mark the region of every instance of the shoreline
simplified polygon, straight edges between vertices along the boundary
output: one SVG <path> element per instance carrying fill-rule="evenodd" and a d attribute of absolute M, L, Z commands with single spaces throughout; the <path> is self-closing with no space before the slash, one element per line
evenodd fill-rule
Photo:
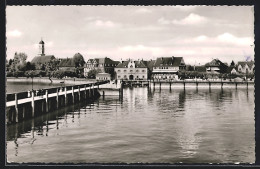
<path fill-rule="evenodd" d="M 43 78 L 37 77 L 35 78 L 33 78 L 33 82 L 36 83 L 46 83 L 51 84 L 49 83 L 56 84 L 60 84 L 62 83 L 72 85 L 84 84 L 96 82 L 96 79 L 83 79 L 75 78 L 75 81 L 74 78 L 59 79 L 55 78 L 51 78 L 51 80 L 47 77 L 41 77 Z M 23 77 L 16 77 L 18 78 L 12 77 L 6 77 L 6 82 L 32 82 L 32 80 L 31 78 Z"/>

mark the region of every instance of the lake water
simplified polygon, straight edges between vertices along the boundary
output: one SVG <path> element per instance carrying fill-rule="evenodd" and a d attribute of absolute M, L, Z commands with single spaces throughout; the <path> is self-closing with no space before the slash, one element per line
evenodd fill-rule
<path fill-rule="evenodd" d="M 10 162 L 48 162 L 61 163 L 69 162 L 76 163 L 87 163 L 100 162 L 104 163 L 119 162 L 133 163 L 140 162 L 147 163 L 235 163 L 239 162 L 246 163 L 255 163 L 255 132 L 254 109 L 254 89 L 232 89 L 228 88 L 220 89 L 199 89 L 193 88 L 184 90 L 183 88 L 168 90 L 170 89 L 151 89 L 138 87 L 140 88 L 124 88 L 124 96 L 122 100 L 117 97 L 101 97 L 96 101 L 79 103 L 24 122 L 7 126 L 7 160 Z"/>

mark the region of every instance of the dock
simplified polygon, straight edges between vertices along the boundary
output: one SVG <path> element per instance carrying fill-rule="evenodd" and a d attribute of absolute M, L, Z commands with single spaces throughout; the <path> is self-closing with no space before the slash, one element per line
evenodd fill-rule
<path fill-rule="evenodd" d="M 7 94 L 6 101 L 6 124 L 13 123 L 17 123 L 21 121 L 29 118 L 33 118 L 42 114 L 47 113 L 51 111 L 56 110 L 69 104 L 73 104 L 85 100 L 89 100 L 97 98 L 100 96 L 99 88 L 100 86 L 108 83 L 108 80 L 99 82 L 84 84 L 69 86 L 58 87 L 31 91 Z"/>
<path fill-rule="evenodd" d="M 206 85 L 210 88 L 214 85 L 218 85 L 222 88 L 226 85 L 230 85 L 236 88 L 236 90 L 238 86 L 242 86 L 247 88 L 254 85 L 254 81 L 237 81 L 219 80 L 124 80 L 122 81 L 123 85 L 124 86 L 128 86 L 132 87 L 135 86 L 139 86 L 144 87 L 142 86 L 147 86 L 151 88 L 157 88 L 161 89 L 162 85 L 167 85 L 171 90 L 174 85 L 184 86 L 182 87 L 184 88 L 188 86 L 188 85 L 192 85 L 198 87 L 203 84 L 204 86 Z"/>

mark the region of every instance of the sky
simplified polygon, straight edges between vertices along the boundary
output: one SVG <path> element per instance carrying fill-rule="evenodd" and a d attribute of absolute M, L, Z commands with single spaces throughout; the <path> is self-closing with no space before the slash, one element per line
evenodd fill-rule
<path fill-rule="evenodd" d="M 45 53 L 48 55 L 53 55 L 57 58 L 70 58 L 76 53 L 81 53 L 86 61 L 91 58 L 95 58 L 108 57 L 114 60 L 125 60 L 131 58 L 136 60 L 140 59 L 149 60 L 159 57 L 183 57 L 186 64 L 201 65 L 211 61 L 213 59 L 217 58 L 229 64 L 233 59 L 235 62 L 249 60 L 254 60 L 254 10 L 253 6 L 7 6 L 6 11 L 7 60 L 13 58 L 15 52 L 25 52 L 28 56 L 27 61 L 31 61 L 38 53 L 38 44 L 42 38 L 45 43 Z"/>

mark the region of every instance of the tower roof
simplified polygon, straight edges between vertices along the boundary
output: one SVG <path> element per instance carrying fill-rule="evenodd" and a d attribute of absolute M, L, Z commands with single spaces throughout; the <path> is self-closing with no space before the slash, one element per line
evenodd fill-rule
<path fill-rule="evenodd" d="M 42 40 L 38 43 L 40 44 L 44 44 L 44 41 Z"/>

